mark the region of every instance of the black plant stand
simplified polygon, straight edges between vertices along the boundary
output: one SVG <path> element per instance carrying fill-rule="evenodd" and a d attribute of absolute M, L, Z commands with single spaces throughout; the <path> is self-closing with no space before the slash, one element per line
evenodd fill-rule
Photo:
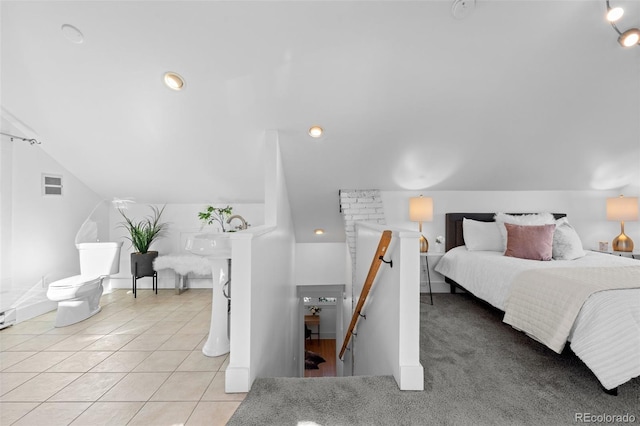
<path fill-rule="evenodd" d="M 152 275 L 138 275 L 138 266 L 136 263 L 134 267 L 134 272 L 132 275 L 132 281 L 134 298 L 137 298 L 137 281 L 139 278 L 148 277 L 152 277 L 152 290 L 155 290 L 155 294 L 157 294 L 157 271 L 154 270 Z"/>
<path fill-rule="evenodd" d="M 134 298 L 137 297 L 137 279 L 144 277 L 153 277 L 153 288 L 157 295 L 157 273 L 153 267 L 154 261 L 158 256 L 158 251 L 148 251 L 144 253 L 131 253 L 131 269 L 132 279 Z"/>

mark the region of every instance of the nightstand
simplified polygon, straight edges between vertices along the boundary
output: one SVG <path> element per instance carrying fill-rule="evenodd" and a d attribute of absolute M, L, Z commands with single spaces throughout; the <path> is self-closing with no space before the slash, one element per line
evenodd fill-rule
<path fill-rule="evenodd" d="M 439 252 L 427 252 L 425 253 L 420 253 L 421 280 L 421 288 L 423 281 L 428 287 L 428 292 L 429 290 L 431 304 L 433 305 L 432 290 L 431 284 L 432 282 L 432 275 L 434 278 L 438 277 L 442 277 L 439 273 L 435 272 L 434 268 L 440 260 L 444 254 Z"/>
<path fill-rule="evenodd" d="M 633 259 L 640 260 L 640 252 L 636 251 L 632 252 L 608 251 L 603 251 L 595 249 L 591 249 L 591 251 L 607 254 L 620 256 L 623 257 L 628 257 Z"/>

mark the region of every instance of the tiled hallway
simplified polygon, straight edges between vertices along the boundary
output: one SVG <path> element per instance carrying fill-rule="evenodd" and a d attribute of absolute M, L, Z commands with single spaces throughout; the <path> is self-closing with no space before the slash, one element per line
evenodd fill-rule
<path fill-rule="evenodd" d="M 137 299 L 127 290 L 117 290 L 102 297 L 102 311 L 88 320 L 63 328 L 54 328 L 55 311 L 0 331 L 0 425 L 181 425 L 224 425 L 237 408 L 246 394 L 224 394 L 224 372 L 228 362 L 227 355 L 211 359 L 200 352 L 208 333 L 211 314 L 211 289 L 192 289 L 180 295 L 175 295 L 173 290 L 160 290 L 156 296 L 151 290 L 139 290 Z"/>

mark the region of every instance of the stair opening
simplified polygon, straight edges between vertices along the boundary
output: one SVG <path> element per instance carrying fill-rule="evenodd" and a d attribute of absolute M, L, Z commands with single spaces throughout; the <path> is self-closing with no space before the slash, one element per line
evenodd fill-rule
<path fill-rule="evenodd" d="M 341 344 L 344 336 L 343 327 L 343 317 L 344 285 L 311 285 L 307 286 L 298 286 L 297 291 L 299 299 L 298 333 L 299 341 L 297 345 L 300 358 L 299 369 L 299 377 L 335 377 L 343 375 L 342 362 L 338 359 L 337 350 Z"/>

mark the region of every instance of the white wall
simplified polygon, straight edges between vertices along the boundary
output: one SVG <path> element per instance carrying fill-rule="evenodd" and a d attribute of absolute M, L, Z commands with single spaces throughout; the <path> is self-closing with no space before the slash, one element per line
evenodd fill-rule
<path fill-rule="evenodd" d="M 346 264 L 348 256 L 348 248 L 345 243 L 297 243 L 296 248 L 295 281 L 297 285 L 345 284 Z"/>
<path fill-rule="evenodd" d="M 351 320 L 351 316 L 354 308 L 353 285 L 353 263 L 348 249 L 345 255 L 346 270 L 345 271 L 345 297 L 342 302 L 342 324 L 343 336 L 338 339 L 336 343 L 341 345 L 344 341 L 344 335 L 348 329 Z M 346 351 L 342 359 L 342 375 L 345 376 L 353 375 L 353 359 L 351 351 Z M 341 348 L 337 348 L 338 353 Z"/>
<path fill-rule="evenodd" d="M 71 275 L 79 273 L 79 259 L 74 239 L 77 231 L 96 205 L 101 201 L 100 197 L 38 147 L 25 144 L 14 145 L 13 178 L 13 212 L 12 216 L 13 228 L 12 260 L 14 281 L 36 281 L 44 275 L 53 274 Z M 43 196 L 41 186 L 42 172 L 63 176 L 63 197 Z M 39 255 L 34 265 L 34 254 Z"/>
<path fill-rule="evenodd" d="M 9 199 L 2 197 L 2 235 L 3 257 L 7 258 L 6 248 L 10 250 L 11 270 L 2 269 L 2 293 L 12 291 L 18 288 L 29 288 L 35 285 L 45 276 L 45 283 L 79 273 L 79 259 L 74 239 L 77 232 L 84 221 L 94 208 L 101 200 L 99 196 L 53 159 L 38 146 L 19 141 L 9 142 L 3 136 L 2 140 L 3 148 L 2 170 L 3 190 L 8 190 L 11 195 Z M 63 197 L 42 196 L 41 181 L 43 173 L 63 176 Z M 4 169 L 8 165 L 5 156 L 9 151 L 11 156 L 10 169 Z M 6 147 L 7 142 L 14 145 L 10 148 Z M 12 187 L 6 188 L 8 182 Z"/>
<path fill-rule="evenodd" d="M 8 139 L 0 138 L 1 143 L 0 146 L 0 289 L 11 287 L 11 253 L 12 231 L 12 171 L 13 143 Z"/>

